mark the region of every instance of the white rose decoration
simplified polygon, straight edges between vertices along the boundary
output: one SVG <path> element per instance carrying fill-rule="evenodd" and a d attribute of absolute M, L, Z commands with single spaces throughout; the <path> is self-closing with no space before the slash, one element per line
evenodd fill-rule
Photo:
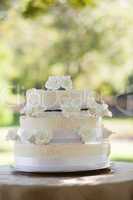
<path fill-rule="evenodd" d="M 51 131 L 45 130 L 38 130 L 40 129 L 36 130 L 36 134 L 34 136 L 35 140 L 35 144 L 39 145 L 48 144 L 52 138 L 52 136 L 50 132 Z"/>
<path fill-rule="evenodd" d="M 60 76 L 62 77 L 58 76 L 53 76 L 49 77 L 49 78 L 47 82 L 46 81 L 45 87 L 50 90 L 57 90 L 61 88 L 68 90 L 68 89 L 72 89 L 72 82 L 70 76 Z"/>
<path fill-rule="evenodd" d="M 46 82 L 45 87 L 50 90 L 55 90 L 59 89 L 61 84 L 60 83 L 60 79 L 59 81 L 58 77 L 49 77 L 48 81 Z"/>
<path fill-rule="evenodd" d="M 96 107 L 96 114 L 99 116 L 112 116 L 112 114 L 108 109 L 108 105 L 104 103 L 102 104 L 97 104 Z"/>
<path fill-rule="evenodd" d="M 61 87 L 67 90 L 71 90 L 72 88 L 72 81 L 70 77 L 64 77 L 61 84 Z"/>
<path fill-rule="evenodd" d="M 34 141 L 34 136 L 35 132 L 32 130 L 19 129 L 18 132 L 19 135 L 22 143 L 33 143 Z"/>
<path fill-rule="evenodd" d="M 96 140 L 96 136 L 95 138 L 96 134 L 96 129 L 95 128 L 91 128 L 86 126 L 87 127 L 84 127 L 80 128 L 79 133 L 79 134 L 81 137 L 82 142 L 84 143 L 88 143 L 93 140 L 93 141 Z"/>

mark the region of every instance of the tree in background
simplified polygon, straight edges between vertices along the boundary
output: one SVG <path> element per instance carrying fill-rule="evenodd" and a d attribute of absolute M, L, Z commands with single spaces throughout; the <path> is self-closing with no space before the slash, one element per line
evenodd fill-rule
<path fill-rule="evenodd" d="M 131 29 L 133 23 L 132 2 L 116 0 L 114 1 L 107 0 L 97 1 L 93 4 L 94 1 L 84 0 L 67 1 L 37 0 L 39 1 L 26 0 L 24 1 L 19 1 L 20 4 L 16 4 L 14 0 L 12 6 L 6 7 L 4 15 L 1 19 L 0 34 L 0 45 L 2 43 L 7 52 L 9 52 L 11 59 L 4 58 L 6 65 L 2 70 L 0 67 L 0 84 L 3 76 L 7 77 L 6 82 L 11 85 L 19 85 L 24 86 L 25 89 L 32 87 L 42 87 L 49 74 L 70 74 L 74 81 L 75 86 L 79 88 L 83 88 L 85 87 L 94 89 L 106 95 L 116 94 L 125 88 L 127 83 L 128 77 L 132 72 L 133 61 L 132 58 L 132 47 L 133 35 Z M 16 95 L 16 91 L 13 87 L 12 92 L 12 97 Z M 0 66 L 2 61 L 0 56 Z"/>
<path fill-rule="evenodd" d="M 83 87 L 87 85 L 101 92 L 104 90 L 105 93 L 111 94 L 119 92 L 125 88 L 129 74 L 131 74 L 133 66 L 132 53 L 132 45 L 133 35 L 131 29 L 133 22 L 133 16 L 131 11 L 132 7 L 131 4 L 120 4 L 120 1 L 104 1 L 96 7 L 92 9 L 88 8 L 84 9 L 79 12 L 73 10 L 68 7 L 61 7 L 55 13 L 54 22 L 54 26 L 60 34 L 60 39 L 53 44 L 53 48 L 49 49 L 48 55 L 49 55 L 50 64 L 55 64 L 60 63 L 66 65 L 66 69 L 68 73 L 72 74 L 75 80 L 80 79 L 78 85 Z"/>

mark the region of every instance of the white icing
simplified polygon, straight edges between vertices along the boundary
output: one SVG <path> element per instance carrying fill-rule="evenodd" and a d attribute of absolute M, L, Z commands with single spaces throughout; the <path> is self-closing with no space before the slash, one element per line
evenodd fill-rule
<path fill-rule="evenodd" d="M 50 90 L 57 90 L 61 88 L 68 90 L 72 89 L 72 82 L 70 76 L 50 76 L 48 80 L 45 85 L 46 88 Z"/>
<path fill-rule="evenodd" d="M 65 98 L 61 104 L 61 108 L 63 112 L 64 116 L 68 117 L 73 115 L 77 115 L 80 111 L 81 106 L 80 105 L 80 100 L 78 99 L 73 99 L 71 100 L 70 98 L 66 98 L 66 100 Z"/>
<path fill-rule="evenodd" d="M 20 113 L 22 114 L 26 114 L 30 116 L 31 116 L 33 111 L 33 107 L 25 105 L 21 110 Z"/>
<path fill-rule="evenodd" d="M 33 88 L 29 90 L 28 90 L 26 94 L 27 102 L 29 106 L 30 104 L 33 108 L 35 106 L 36 107 L 40 105 L 41 103 L 41 90 L 38 90 L 34 88 Z"/>
<path fill-rule="evenodd" d="M 88 97 L 87 105 L 88 109 L 89 107 L 90 109 L 95 107 L 96 103 L 95 98 L 93 97 Z"/>
<path fill-rule="evenodd" d="M 110 149 L 110 147 L 109 143 L 101 142 L 103 143 L 86 144 L 88 145 L 79 144 L 55 145 L 49 145 L 41 146 L 20 144 L 16 144 L 15 147 L 15 168 L 20 171 L 31 172 L 61 172 L 90 170 L 99 169 L 103 169 L 109 167 L 109 161 L 108 157 Z"/>
<path fill-rule="evenodd" d="M 21 110 L 21 114 L 25 114 L 29 116 L 35 116 L 36 117 L 41 116 L 42 112 L 43 114 L 46 109 L 46 107 L 40 107 L 42 106 L 34 107 L 30 105 L 25 105 L 25 107 Z"/>
<path fill-rule="evenodd" d="M 26 104 L 22 110 L 21 111 L 20 110 L 21 114 L 25 114 L 25 113 L 30 116 L 35 116 L 39 113 L 42 112 L 48 108 L 46 106 L 43 102 L 42 104 L 43 100 L 43 90 L 38 90 L 34 88 L 33 88 L 29 90 L 28 90 L 26 94 L 26 100 L 27 100 Z"/>

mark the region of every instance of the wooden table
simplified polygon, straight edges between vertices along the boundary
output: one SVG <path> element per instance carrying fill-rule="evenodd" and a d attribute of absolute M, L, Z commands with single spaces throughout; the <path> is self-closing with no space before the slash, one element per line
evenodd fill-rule
<path fill-rule="evenodd" d="M 20 173 L 16 172 L 9 166 L 0 166 L 0 200 L 60 200 L 116 200 L 120 199 L 121 200 L 133 200 L 133 163 L 114 162 L 111 171 L 106 170 L 97 172 L 66 173 L 62 174 L 38 174 Z"/>

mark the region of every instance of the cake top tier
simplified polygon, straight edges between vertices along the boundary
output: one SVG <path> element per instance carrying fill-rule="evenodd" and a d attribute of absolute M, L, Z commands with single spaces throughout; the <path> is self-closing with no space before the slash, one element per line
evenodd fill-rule
<path fill-rule="evenodd" d="M 22 114 L 25 114 L 29 116 L 44 116 L 45 114 L 44 112 L 58 111 L 63 112 L 65 116 L 76 115 L 82 111 L 87 111 L 82 113 L 90 115 L 100 116 L 111 115 L 110 110 L 109 112 L 108 107 L 103 101 L 99 102 L 95 99 L 95 97 L 94 93 L 88 90 L 79 91 L 79 90 L 72 89 L 72 81 L 70 76 L 50 76 L 47 81 L 45 85 L 46 90 L 42 89 L 36 89 L 34 88 L 27 90 L 26 95 L 26 103 L 24 107 L 21 111 Z"/>
<path fill-rule="evenodd" d="M 72 81 L 70 76 L 50 76 L 48 79 L 48 80 L 45 85 L 45 88 L 48 90 L 57 90 L 61 89 L 66 90 L 71 90 L 72 88 Z"/>

